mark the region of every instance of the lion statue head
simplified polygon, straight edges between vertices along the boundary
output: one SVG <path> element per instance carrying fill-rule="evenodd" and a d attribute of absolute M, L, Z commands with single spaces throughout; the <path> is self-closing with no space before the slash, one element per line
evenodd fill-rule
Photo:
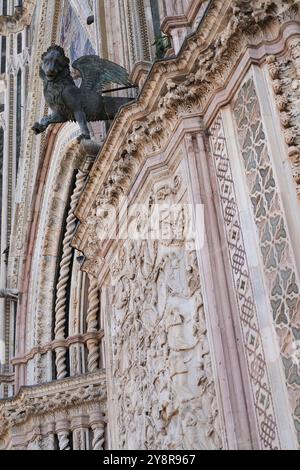
<path fill-rule="evenodd" d="M 70 62 L 66 56 L 64 51 L 62 47 L 55 45 L 48 48 L 48 49 L 42 56 L 41 68 L 41 72 L 42 78 L 48 81 L 53 81 L 58 78 L 62 78 L 70 74 L 69 64 Z"/>

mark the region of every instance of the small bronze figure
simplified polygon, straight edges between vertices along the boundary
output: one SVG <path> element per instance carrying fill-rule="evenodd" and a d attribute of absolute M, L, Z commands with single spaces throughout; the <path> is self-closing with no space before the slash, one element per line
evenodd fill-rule
<path fill-rule="evenodd" d="M 60 46 L 55 45 L 50 47 L 42 56 L 42 62 L 40 68 L 40 76 L 44 84 L 44 95 L 46 102 L 53 112 L 51 115 L 43 117 L 40 122 L 36 122 L 32 128 L 36 134 L 42 133 L 51 123 L 60 123 L 68 121 L 77 121 L 81 130 L 81 138 L 90 139 L 90 133 L 87 125 L 87 121 L 109 121 L 113 119 L 121 106 L 130 102 L 133 98 L 102 96 L 102 91 L 105 84 L 110 83 L 117 83 L 129 88 L 132 86 L 129 80 L 127 71 L 122 67 L 106 59 L 102 59 L 96 55 L 84 56 L 75 61 L 71 66 L 80 73 L 82 81 L 80 87 L 76 86 L 70 72 L 69 60 Z"/>

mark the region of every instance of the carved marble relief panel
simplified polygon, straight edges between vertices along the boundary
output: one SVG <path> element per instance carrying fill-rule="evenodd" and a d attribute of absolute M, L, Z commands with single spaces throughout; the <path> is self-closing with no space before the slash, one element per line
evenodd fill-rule
<path fill-rule="evenodd" d="M 195 247 L 185 239 L 186 211 L 181 208 L 164 212 L 159 221 L 162 236 L 157 238 L 145 236 L 139 239 L 120 242 L 111 270 L 111 298 L 112 378 L 118 445 L 120 449 L 218 449 L 222 447 L 219 419 L 203 303 Z M 174 203 L 181 184 L 181 178 L 177 175 L 174 180 L 161 182 L 145 200 L 150 213 L 155 204 Z"/>
<path fill-rule="evenodd" d="M 244 84 L 238 94 L 233 110 L 238 132 L 240 149 L 244 166 L 253 213 L 259 237 L 261 256 L 267 290 L 269 294 L 270 306 L 279 341 L 281 353 L 295 426 L 300 444 L 300 401 L 299 396 L 300 374 L 300 367 L 296 352 L 300 336 L 300 306 L 299 285 L 291 246 L 282 208 L 282 204 L 277 185 L 263 125 L 258 97 L 257 96 L 253 79 L 249 78 Z"/>

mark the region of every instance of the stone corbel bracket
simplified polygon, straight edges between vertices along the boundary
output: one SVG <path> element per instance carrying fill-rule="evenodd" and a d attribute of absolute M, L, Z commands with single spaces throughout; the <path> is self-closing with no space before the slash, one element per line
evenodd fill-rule
<path fill-rule="evenodd" d="M 23 30 L 26 26 L 30 25 L 36 3 L 36 0 L 24 0 L 22 8 L 17 7 L 13 15 L 8 16 L 0 15 L 0 35 L 6 36 L 12 33 L 17 33 Z"/>
<path fill-rule="evenodd" d="M 79 168 L 84 174 L 88 174 L 95 160 L 101 149 L 101 144 L 98 143 L 92 140 L 82 140 L 80 143 L 79 147 L 80 151 L 81 159 L 79 166 Z"/>

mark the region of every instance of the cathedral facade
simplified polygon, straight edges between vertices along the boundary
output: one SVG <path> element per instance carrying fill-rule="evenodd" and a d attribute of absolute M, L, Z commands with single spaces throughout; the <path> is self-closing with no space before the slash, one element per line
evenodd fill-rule
<path fill-rule="evenodd" d="M 300 440 L 300 1 L 294 0 L 0 0 L 0 201 L 0 449 L 11 450 L 215 449 L 299 449 Z M 92 140 L 81 140 L 77 122 L 54 123 L 43 134 L 35 135 L 31 126 L 49 113 L 39 73 L 42 54 L 54 44 L 62 46 L 71 63 L 85 55 L 97 55 L 125 67 L 134 86 L 130 90 L 108 91 L 108 95 L 132 97 L 132 102 L 120 108 L 114 121 L 88 123 Z"/>

